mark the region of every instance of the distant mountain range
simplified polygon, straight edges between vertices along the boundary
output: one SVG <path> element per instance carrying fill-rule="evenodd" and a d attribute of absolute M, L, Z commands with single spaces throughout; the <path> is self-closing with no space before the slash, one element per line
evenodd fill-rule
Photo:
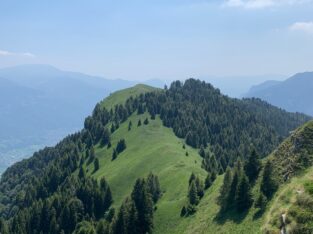
<path fill-rule="evenodd" d="M 313 96 L 313 72 L 305 72 L 303 73 L 299 73 L 295 75 L 284 81 L 267 81 L 256 86 L 253 86 L 245 96 L 246 97 L 255 97 L 260 98 L 274 105 L 282 108 L 288 111 L 293 112 L 301 112 L 313 116 L 313 102 L 312 104 Z"/>
<path fill-rule="evenodd" d="M 107 96 L 114 91 L 132 86 L 138 82 L 133 81 L 105 79 L 101 77 L 91 76 L 80 73 L 63 71 L 48 65 L 24 65 L 8 68 L 0 69 L 0 170 L 0 175 L 3 170 L 14 162 L 28 155 L 30 155 L 36 150 L 46 145 L 52 145 L 68 134 L 76 131 L 82 127 L 84 118 L 91 113 L 95 103 Z M 163 87 L 164 83 L 158 80 L 150 80 L 142 83 L 150 84 L 156 86 Z"/>
<path fill-rule="evenodd" d="M 246 93 L 249 88 L 256 84 L 263 82 L 267 80 L 284 80 L 289 77 L 287 77 L 283 75 L 267 74 L 263 75 L 254 75 L 232 76 L 205 76 L 199 77 L 200 79 L 212 84 L 214 86 L 220 89 L 222 93 L 223 93 L 231 97 L 240 98 Z"/>

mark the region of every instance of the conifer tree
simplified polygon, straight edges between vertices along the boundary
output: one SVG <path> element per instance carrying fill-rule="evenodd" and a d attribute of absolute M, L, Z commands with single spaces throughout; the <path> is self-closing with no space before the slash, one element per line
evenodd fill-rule
<path fill-rule="evenodd" d="M 95 160 L 95 153 L 94 148 L 95 147 L 91 146 L 89 151 L 89 155 L 88 164 L 89 164 Z"/>
<path fill-rule="evenodd" d="M 272 162 L 269 160 L 268 160 L 265 165 L 263 173 L 263 175 L 261 183 L 261 192 L 268 198 L 270 198 L 277 189 L 278 185 L 275 179 L 275 175 L 274 175 Z"/>
<path fill-rule="evenodd" d="M 211 188 L 212 182 L 213 184 L 212 177 L 211 173 L 208 173 L 206 178 L 205 181 L 205 189 L 208 189 L 210 186 Z"/>
<path fill-rule="evenodd" d="M 255 203 L 255 207 L 258 208 L 260 208 L 262 212 L 263 211 L 264 211 L 265 208 L 267 203 L 267 199 L 261 191 Z"/>
<path fill-rule="evenodd" d="M 189 199 L 189 203 L 192 205 L 197 205 L 199 202 L 199 198 L 197 189 L 196 185 L 195 180 L 193 180 L 190 185 L 189 190 L 188 197 Z"/>
<path fill-rule="evenodd" d="M 231 184 L 230 189 L 228 196 L 228 204 L 230 207 L 233 203 L 235 199 L 237 191 L 238 185 L 244 172 L 243 171 L 242 164 L 240 160 L 237 160 L 237 161 L 234 167 L 233 172 L 233 176 Z"/>
<path fill-rule="evenodd" d="M 99 169 L 100 165 L 99 160 L 98 158 L 95 158 L 94 163 L 94 172 L 95 172 Z"/>
<path fill-rule="evenodd" d="M 110 187 L 108 186 L 105 192 L 104 201 L 104 210 L 106 210 L 110 207 L 113 202 L 112 193 Z"/>
<path fill-rule="evenodd" d="M 181 211 L 180 216 L 183 217 L 187 214 L 187 210 L 185 206 L 184 205 Z"/>
<path fill-rule="evenodd" d="M 86 177 L 86 173 L 84 168 L 85 167 L 81 166 L 79 172 L 78 176 L 79 176 L 80 179 L 82 179 Z"/>
<path fill-rule="evenodd" d="M 196 178 L 195 173 L 194 175 L 193 171 L 189 179 L 189 187 L 191 183 L 191 182 L 195 180 Z"/>
<path fill-rule="evenodd" d="M 151 173 L 150 172 L 147 178 L 147 189 L 148 191 L 151 195 L 154 202 L 155 204 L 161 196 L 161 190 L 158 178 L 157 176 Z"/>
<path fill-rule="evenodd" d="M 131 195 L 132 200 L 133 200 L 135 205 L 138 212 L 138 233 L 151 233 L 151 232 L 153 228 L 153 202 L 151 196 L 147 191 L 146 183 L 144 179 L 137 179 L 133 191 Z"/>
<path fill-rule="evenodd" d="M 138 212 L 136 207 L 134 201 L 130 199 L 128 202 L 127 206 L 128 214 L 127 219 L 128 217 L 127 226 L 128 234 L 137 234 L 138 232 Z"/>
<path fill-rule="evenodd" d="M 199 151 L 199 155 L 203 158 L 205 157 L 205 151 L 203 146 L 202 144 Z"/>
<path fill-rule="evenodd" d="M 239 212 L 241 212 L 249 208 L 251 204 L 252 200 L 252 196 L 251 194 L 250 187 L 248 179 L 246 175 L 242 175 L 238 184 L 238 186 L 235 197 L 236 207 Z"/>
<path fill-rule="evenodd" d="M 245 172 L 245 173 L 248 177 L 250 183 L 253 183 L 256 179 L 259 173 L 261 167 L 261 163 L 255 150 L 256 149 L 253 149 L 246 163 L 244 168 Z"/>
<path fill-rule="evenodd" d="M 204 185 L 202 179 L 201 181 L 199 177 L 197 177 L 195 181 L 196 186 L 197 190 L 197 194 L 200 200 L 204 195 Z"/>
<path fill-rule="evenodd" d="M 120 153 L 126 149 L 126 143 L 125 139 L 120 139 L 118 143 L 117 144 L 116 149 L 118 155 Z"/>
<path fill-rule="evenodd" d="M 128 131 L 130 131 L 132 127 L 132 121 L 129 121 L 128 127 Z"/>
<path fill-rule="evenodd" d="M 224 211 L 228 208 L 229 202 L 228 204 L 229 198 L 229 194 L 232 182 L 232 173 L 230 168 L 228 166 L 227 168 L 224 176 L 223 183 L 223 184 L 220 190 L 220 194 L 218 198 L 218 202 L 221 207 L 221 210 Z"/>
<path fill-rule="evenodd" d="M 149 121 L 147 117 L 144 121 L 144 125 L 148 125 L 149 123 Z"/>
<path fill-rule="evenodd" d="M 141 126 L 141 120 L 139 118 L 137 125 L 137 127 Z"/>
<path fill-rule="evenodd" d="M 113 149 L 112 157 L 112 161 L 116 159 L 117 157 L 117 153 L 116 149 Z"/>
<path fill-rule="evenodd" d="M 101 140 L 101 145 L 104 146 L 110 142 L 110 134 L 107 128 L 104 128 L 102 133 Z"/>

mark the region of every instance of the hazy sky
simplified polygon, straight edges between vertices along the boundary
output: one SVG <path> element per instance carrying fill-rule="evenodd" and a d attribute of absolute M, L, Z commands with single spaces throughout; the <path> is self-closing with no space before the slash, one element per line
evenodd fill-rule
<path fill-rule="evenodd" d="M 26 63 L 41 63 L 50 64 L 66 70 L 78 71 L 110 78 L 139 79 L 183 79 L 187 77 L 256 75 L 269 74 L 279 74 L 290 75 L 297 72 L 313 70 L 313 1 L 309 0 L 200 0 L 138 0 L 125 1 L 67 0 L 39 1 L 30 0 L 24 1 L 0 0 L 0 67 Z"/>

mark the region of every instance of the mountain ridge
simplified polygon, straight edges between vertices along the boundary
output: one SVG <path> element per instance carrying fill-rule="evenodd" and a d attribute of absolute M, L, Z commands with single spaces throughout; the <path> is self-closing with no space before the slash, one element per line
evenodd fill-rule
<path fill-rule="evenodd" d="M 155 89 L 142 89 L 147 87 L 141 85 L 112 94 L 114 100 L 109 102 L 109 108 L 116 104 L 114 108 L 106 109 L 105 105 L 97 104 L 92 115 L 86 118 L 83 130 L 64 139 L 54 147 L 46 148 L 36 153 L 31 158 L 18 163 L 8 169 L 3 175 L 0 182 L 0 211 L 2 216 L 9 218 L 9 226 L 14 234 L 19 230 L 29 230 L 24 224 L 35 219 L 34 212 L 43 212 L 42 209 L 53 209 L 62 214 L 74 204 L 70 201 L 75 201 L 80 216 L 71 227 L 64 226 L 63 215 L 56 217 L 51 213 L 51 219 L 55 219 L 65 233 L 71 233 L 77 226 L 79 232 L 83 221 L 84 228 L 92 229 L 99 225 L 108 225 L 107 228 L 114 228 L 119 219 L 120 209 L 129 205 L 132 187 L 136 179 L 145 177 L 151 172 L 159 178 L 162 195 L 155 205 L 154 212 L 149 214 L 154 217 L 154 232 L 159 233 L 204 232 L 212 229 L 219 234 L 231 229 L 241 234 L 248 224 L 251 230 L 259 230 L 261 220 L 253 223 L 255 208 L 246 215 L 240 215 L 238 220 L 229 211 L 224 219 L 217 219 L 219 207 L 214 201 L 219 195 L 224 170 L 239 158 L 246 159 L 251 147 L 249 138 L 255 137 L 253 132 L 263 131 L 257 134 L 259 141 L 264 147 L 257 147 L 264 154 L 270 149 L 276 148 L 276 143 L 267 140 L 268 135 L 278 144 L 290 130 L 309 119 L 307 116 L 288 113 L 259 100 L 240 100 L 227 98 L 212 86 L 198 80 L 191 79 L 183 83 L 176 81 L 167 90 Z M 101 215 L 90 207 L 97 201 L 89 198 L 98 199 L 97 184 L 105 178 L 111 189 L 114 202 L 110 210 L 115 209 L 113 220 L 108 218 L 107 213 Z M 212 177 L 211 185 L 204 191 L 198 205 L 190 206 L 189 202 L 190 180 L 193 172 L 199 190 L 210 173 L 220 174 L 216 179 Z M 231 153 L 237 146 L 230 129 L 237 129 L 236 134 L 248 148 L 239 147 L 238 151 L 227 156 L 227 161 L 223 162 L 223 153 L 216 150 L 225 150 Z M 203 128 L 196 128 L 202 124 L 201 111 L 211 111 L 207 116 L 213 116 L 217 113 L 216 118 L 207 122 L 206 126 L 211 132 L 207 138 Z M 180 123 L 181 119 L 173 120 L 184 112 L 185 125 L 179 125 L 180 129 L 172 123 Z M 184 217 L 181 212 L 185 206 L 194 213 Z M 191 124 L 193 132 L 183 135 L 184 128 Z M 198 143 L 210 138 L 205 149 Z M 30 230 L 38 232 L 44 227 L 36 226 Z M 243 125 L 235 116 L 248 120 Z M 202 223 L 199 227 L 193 227 L 193 221 Z M 123 149 L 118 149 L 120 142 L 124 142 Z M 203 216 L 203 211 L 209 211 L 208 216 Z M 268 113 L 268 117 L 261 115 L 264 111 Z M 272 127 L 267 126 L 268 121 L 272 121 Z M 89 195 L 88 199 L 83 195 L 86 191 Z M 218 129 L 229 129 L 226 133 Z M 95 226 L 89 222 L 91 216 Z M 79 212 L 81 204 L 85 209 Z M 212 227 L 205 225 L 208 221 Z M 96 186 L 92 190 L 89 186 Z M 58 206 L 59 201 L 62 205 Z"/>
<path fill-rule="evenodd" d="M 301 112 L 313 116 L 313 108 L 310 102 L 312 98 L 313 78 L 313 72 L 304 72 L 302 73 L 298 73 L 294 75 L 286 80 L 275 84 L 265 88 L 263 87 L 264 83 L 251 89 L 245 96 L 248 97 L 255 97 L 260 98 L 274 105 L 282 108 L 288 111 L 293 112 Z"/>

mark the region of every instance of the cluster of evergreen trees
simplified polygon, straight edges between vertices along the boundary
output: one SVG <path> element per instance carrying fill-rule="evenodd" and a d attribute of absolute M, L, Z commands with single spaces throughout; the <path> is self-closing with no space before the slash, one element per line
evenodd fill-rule
<path fill-rule="evenodd" d="M 192 214 L 196 212 L 196 207 L 198 204 L 200 200 L 204 195 L 204 191 L 205 187 L 203 181 L 197 176 L 193 173 L 192 173 L 189 179 L 188 198 L 188 204 L 182 208 L 181 212 L 181 216 L 187 216 Z"/>
<path fill-rule="evenodd" d="M 227 168 L 224 178 L 223 184 L 220 190 L 220 195 L 218 198 L 218 202 L 221 208 L 221 212 L 224 212 L 230 209 L 235 209 L 240 212 L 247 210 L 251 205 L 253 201 L 252 199 L 251 190 L 252 187 L 259 174 L 261 167 L 261 163 L 255 150 L 253 150 L 244 165 L 240 160 L 237 160 L 233 169 Z"/>
<path fill-rule="evenodd" d="M 229 165 L 232 166 L 237 159 L 238 155 L 248 155 L 250 149 L 250 145 L 255 145 L 258 152 L 263 156 L 267 155 L 288 135 L 290 131 L 309 120 L 309 117 L 301 114 L 296 114 L 288 113 L 278 108 L 272 106 L 258 99 L 232 99 L 223 95 L 209 84 L 193 79 L 189 79 L 183 83 L 179 81 L 173 82 L 169 88 L 163 92 L 151 92 L 132 100 L 139 113 L 143 113 L 145 109 L 153 116 L 159 114 L 165 126 L 173 128 L 174 133 L 179 137 L 185 139 L 187 144 L 196 148 L 210 146 L 213 153 L 207 160 L 215 161 L 218 173 L 223 173 Z"/>
<path fill-rule="evenodd" d="M 115 160 L 117 158 L 118 154 L 119 154 L 125 150 L 126 148 L 126 143 L 125 139 L 120 139 L 117 144 L 116 148 L 114 149 L 113 150 L 112 156 L 112 160 Z"/>
<path fill-rule="evenodd" d="M 110 233 L 115 234 L 142 234 L 151 233 L 153 229 L 153 218 L 154 206 L 158 200 L 161 196 L 161 191 L 159 182 L 158 177 L 150 173 L 146 179 L 137 179 L 134 186 L 131 196 L 126 198 L 120 208 L 119 211 L 113 219 Z"/>
<path fill-rule="evenodd" d="M 31 205 L 21 208 L 8 223 L 7 233 L 16 233 L 21 234 L 34 233 L 32 234 L 41 233 L 65 233 L 72 233 L 75 229 L 77 224 L 83 220 L 96 221 L 102 218 L 112 203 L 112 196 L 110 188 L 104 178 L 101 179 L 100 183 L 90 178 L 84 178 L 80 179 L 70 175 L 56 193 L 44 199 L 34 200 Z M 6 234 L 4 231 L 0 233 Z"/>
<path fill-rule="evenodd" d="M 254 185 L 256 180 L 260 173 L 262 165 L 259 159 L 259 157 L 255 150 L 252 150 L 252 152 L 244 164 L 239 160 L 235 164 L 234 169 L 227 168 L 224 178 L 223 184 L 220 190 L 220 195 L 218 198 L 218 202 L 221 208 L 222 213 L 226 211 L 231 209 L 235 209 L 239 212 L 245 211 L 252 205 L 253 201 L 251 193 L 251 189 Z M 267 201 L 270 199 L 277 189 L 278 187 L 277 181 L 275 177 L 274 169 L 271 160 L 267 160 L 262 173 L 261 177 L 261 181 L 259 194 L 254 204 L 256 208 L 260 208 L 263 212 L 267 204 Z"/>

